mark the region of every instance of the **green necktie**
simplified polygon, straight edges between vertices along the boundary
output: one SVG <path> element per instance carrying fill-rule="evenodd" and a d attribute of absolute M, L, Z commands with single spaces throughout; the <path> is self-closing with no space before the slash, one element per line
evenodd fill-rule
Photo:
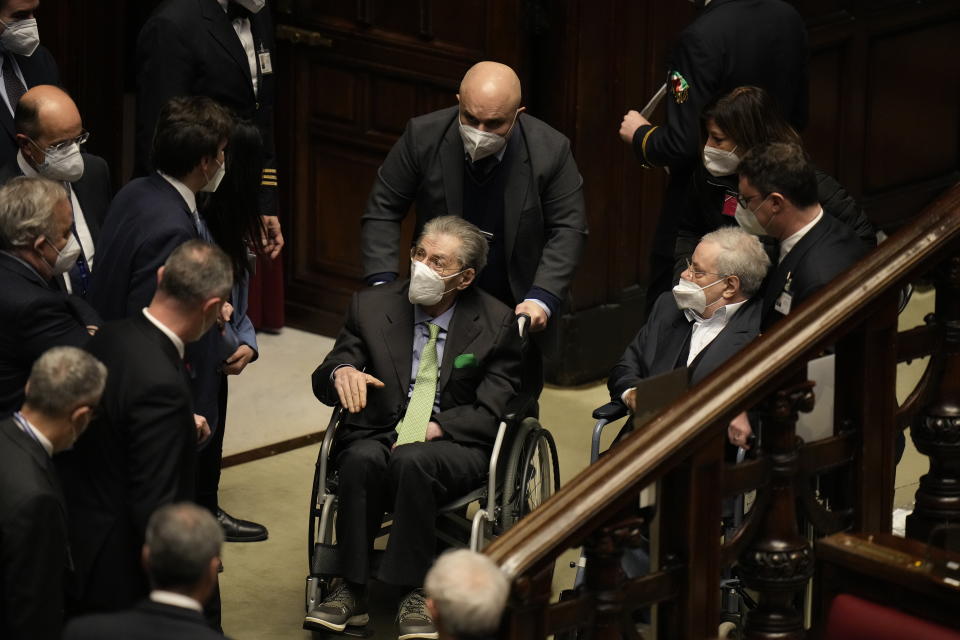
<path fill-rule="evenodd" d="M 398 433 L 396 445 L 424 441 L 427 427 L 432 413 L 435 400 L 438 375 L 438 368 L 436 344 L 440 329 L 438 325 L 427 323 L 429 334 L 429 339 L 422 351 L 412 394 L 404 416 L 396 429 Z"/>

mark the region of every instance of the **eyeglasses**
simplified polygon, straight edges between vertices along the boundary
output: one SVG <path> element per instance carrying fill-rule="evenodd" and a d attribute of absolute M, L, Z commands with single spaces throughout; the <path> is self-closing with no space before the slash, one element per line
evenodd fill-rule
<path fill-rule="evenodd" d="M 90 133 L 84 130 L 81 134 L 74 138 L 59 142 L 42 149 L 31 138 L 31 141 L 37 149 L 45 153 L 55 153 L 63 150 L 75 144 L 81 146 L 87 142 L 90 136 Z"/>
<path fill-rule="evenodd" d="M 433 255 L 428 257 L 426 250 L 421 247 L 413 247 L 411 250 L 411 259 L 416 261 L 425 263 L 441 276 L 447 275 L 447 272 L 453 273 L 463 268 L 462 264 L 459 260 L 455 260 L 441 256 Z"/>
<path fill-rule="evenodd" d="M 737 201 L 742 208 L 747 209 L 749 202 L 758 197 L 766 198 L 769 194 L 763 194 L 758 193 L 750 196 L 745 196 L 741 194 L 738 194 Z"/>
<path fill-rule="evenodd" d="M 695 270 L 692 263 L 689 259 L 685 259 L 687 269 L 695 278 L 699 278 L 708 275 L 715 275 L 721 277 L 726 277 L 730 274 L 725 274 Z"/>

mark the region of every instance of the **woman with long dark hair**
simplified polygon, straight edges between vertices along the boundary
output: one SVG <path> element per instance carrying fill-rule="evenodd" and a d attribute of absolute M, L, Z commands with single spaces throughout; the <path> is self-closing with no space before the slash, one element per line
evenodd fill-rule
<path fill-rule="evenodd" d="M 250 541 L 266 539 L 268 531 L 262 525 L 234 518 L 221 510 L 217 500 L 227 403 L 227 376 L 241 374 L 247 365 L 258 357 L 256 330 L 247 315 L 249 282 L 260 246 L 262 226 L 258 205 L 263 152 L 261 134 L 251 122 L 237 120 L 225 151 L 225 174 L 218 188 L 198 204 L 205 228 L 201 234 L 224 250 L 232 262 L 235 282 L 221 329 L 220 353 L 208 359 L 219 364 L 218 368 L 194 372 L 195 402 L 199 413 L 207 418 L 213 435 L 199 454 L 197 478 L 197 503 L 211 510 L 218 517 L 229 541 Z"/>

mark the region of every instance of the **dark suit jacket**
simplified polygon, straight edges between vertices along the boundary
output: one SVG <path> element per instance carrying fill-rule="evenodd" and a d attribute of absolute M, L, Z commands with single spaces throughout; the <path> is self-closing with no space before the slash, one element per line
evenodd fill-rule
<path fill-rule="evenodd" d="M 171 98 L 179 96 L 202 95 L 212 98 L 234 111 L 239 117 L 253 121 L 263 135 L 265 168 L 276 169 L 274 130 L 275 74 L 260 74 L 257 95 L 253 90 L 248 60 L 231 22 L 216 0 L 167 0 L 156 9 L 140 31 L 137 44 L 138 87 L 136 129 L 136 175 L 144 175 L 149 171 L 153 134 L 162 106 Z M 277 67 L 271 10 L 268 5 L 250 19 L 251 29 L 257 51 L 262 47 L 271 54 L 273 69 Z M 276 214 L 276 185 L 264 184 L 261 189 L 261 213 Z"/>
<path fill-rule="evenodd" d="M 664 78 L 667 83 L 667 94 L 663 100 L 666 110 L 666 122 L 659 126 L 640 126 L 634 137 L 634 148 L 640 160 L 647 164 L 674 168 L 689 167 L 701 162 L 700 118 L 704 108 L 736 87 L 750 85 L 762 87 L 776 100 L 788 121 L 800 131 L 805 126 L 808 114 L 808 90 L 807 71 L 808 43 L 805 23 L 797 11 L 785 0 L 713 0 L 680 35 L 678 43 L 669 56 L 668 68 Z M 675 96 L 671 76 L 674 72 L 680 73 L 688 86 L 686 96 Z"/>
<path fill-rule="evenodd" d="M 58 455 L 57 463 L 63 477 L 70 517 L 72 547 L 81 585 L 81 611 L 112 610 L 128 607 L 148 593 L 146 578 L 140 565 L 140 553 L 148 518 L 158 506 L 193 497 L 196 436 L 190 394 L 182 362 L 170 339 L 141 314 L 103 327 L 86 348 L 107 366 L 108 378 L 101 405 L 102 412 L 71 451 Z"/>
<path fill-rule="evenodd" d="M 770 273 L 764 286 L 763 301 L 763 325 L 764 331 L 784 315 L 775 310 L 776 300 L 785 290 L 792 294 L 791 313 L 803 302 L 864 256 L 870 250 L 857 236 L 851 228 L 826 213 L 821 219 L 792 249 L 778 266 Z"/>
<path fill-rule="evenodd" d="M 30 267 L 9 254 L 0 252 L 0 323 L 0 335 L 0 417 L 10 416 L 23 402 L 23 390 L 34 361 L 48 349 L 55 346 L 84 346 L 90 338 L 86 325 L 101 325 L 99 317 L 89 305 L 77 296 L 69 295 L 55 288 Z"/>
<path fill-rule="evenodd" d="M 115 613 L 86 616 L 71 621 L 64 635 L 64 640 L 222 640 L 224 636 L 214 631 L 209 627 L 201 613 L 188 609 L 145 600 L 139 603 L 132 610 Z"/>
<path fill-rule="evenodd" d="M 510 288 L 517 303 L 534 287 L 542 289 L 563 301 L 586 242 L 587 227 L 581 177 L 571 153 L 568 139 L 540 120 L 522 113 L 515 126 L 520 127 L 525 143 L 507 181 L 504 202 L 505 247 Z M 452 107 L 411 119 L 403 135 L 393 147 L 381 167 L 362 216 L 362 245 L 365 276 L 397 271 L 400 248 L 400 226 L 412 202 L 416 205 L 415 237 L 429 219 L 445 215 L 463 215 L 463 181 L 465 154 L 458 127 L 458 107 Z"/>
<path fill-rule="evenodd" d="M 156 289 L 157 270 L 180 244 L 198 237 L 196 226 L 185 202 L 176 189 L 157 173 L 133 180 L 120 190 L 111 204 L 102 230 L 94 268 L 89 300 L 107 322 L 139 314 L 142 308 L 148 306 Z"/>
<path fill-rule="evenodd" d="M 59 640 L 63 617 L 64 574 L 69 568 L 66 515 L 59 481 L 51 459 L 37 442 L 20 430 L 11 417 L 0 420 L 0 599 L 0 636 L 6 640 Z"/>
<path fill-rule="evenodd" d="M 20 69 L 27 89 L 40 85 L 59 85 L 59 71 L 55 60 L 48 50 L 42 45 L 29 57 L 13 54 Z M 0 135 L 0 166 L 14 159 L 19 148 L 15 140 L 15 129 L 12 115 L 0 98 L 0 121 L 6 134 Z"/>
<path fill-rule="evenodd" d="M 105 160 L 95 155 L 83 153 L 84 169 L 83 176 L 72 185 L 95 246 L 98 246 L 99 235 L 113 194 L 109 168 Z M 0 187 L 13 178 L 24 175 L 19 165 L 15 154 L 13 160 L 0 168 Z"/>
<path fill-rule="evenodd" d="M 672 292 L 665 292 L 659 296 L 646 322 L 609 374 L 608 387 L 613 401 L 618 401 L 626 390 L 636 385 L 638 381 L 686 365 L 686 361 L 681 361 L 681 353 L 693 328 L 685 315 L 676 305 Z M 705 347 L 691 364 L 690 378 L 691 386 L 706 377 L 744 347 L 760 333 L 760 297 L 754 297 L 743 304 L 716 338 Z"/>
<path fill-rule="evenodd" d="M 499 418 L 520 387 L 520 342 L 512 311 L 487 293 L 472 287 L 460 293 L 447 335 L 437 384 L 440 391 L 440 411 L 433 416 L 449 439 L 460 443 L 490 448 L 495 440 Z M 368 387 L 368 403 L 364 411 L 346 417 L 347 437 L 363 437 L 372 433 L 393 430 L 404 414 L 411 375 L 414 328 L 414 307 L 407 299 L 408 280 L 362 290 L 354 295 L 345 323 L 332 350 L 312 375 L 313 392 L 320 401 L 332 406 L 339 400 L 330 377 L 337 365 L 350 364 L 381 380 L 386 386 L 381 389 Z M 471 366 L 454 367 L 454 361 L 461 354 L 474 355 Z"/>

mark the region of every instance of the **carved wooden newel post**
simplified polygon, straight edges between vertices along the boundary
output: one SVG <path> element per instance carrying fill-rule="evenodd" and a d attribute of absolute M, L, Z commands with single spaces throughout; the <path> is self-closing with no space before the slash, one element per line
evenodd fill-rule
<path fill-rule="evenodd" d="M 799 444 L 795 431 L 798 410 L 808 412 L 813 408 L 813 395 L 810 383 L 801 383 L 779 392 L 760 405 L 764 452 L 772 460 L 771 497 L 769 507 L 764 514 L 760 532 L 739 559 L 739 574 L 747 587 L 759 592 L 758 608 L 748 613 L 744 637 L 748 639 L 791 640 L 804 638 L 802 612 L 795 606 L 797 597 L 813 573 L 812 551 L 807 539 L 798 534 L 794 482 L 798 472 Z"/>
<path fill-rule="evenodd" d="M 621 568 L 621 558 L 626 548 L 637 547 L 640 543 L 640 529 L 643 519 L 630 517 L 604 527 L 590 536 L 585 543 L 586 560 L 585 579 L 585 588 L 595 601 L 594 621 L 588 637 L 592 640 L 619 640 L 625 636 L 623 626 L 625 622 L 624 601 L 624 580 Z"/>
<path fill-rule="evenodd" d="M 960 255 L 946 260 L 937 279 L 936 310 L 936 321 L 944 332 L 943 367 L 931 403 L 920 413 L 911 429 L 912 438 L 918 450 L 929 457 L 931 470 L 920 479 L 914 511 L 907 519 L 906 533 L 910 537 L 927 542 L 934 526 L 946 523 L 960 524 Z"/>

